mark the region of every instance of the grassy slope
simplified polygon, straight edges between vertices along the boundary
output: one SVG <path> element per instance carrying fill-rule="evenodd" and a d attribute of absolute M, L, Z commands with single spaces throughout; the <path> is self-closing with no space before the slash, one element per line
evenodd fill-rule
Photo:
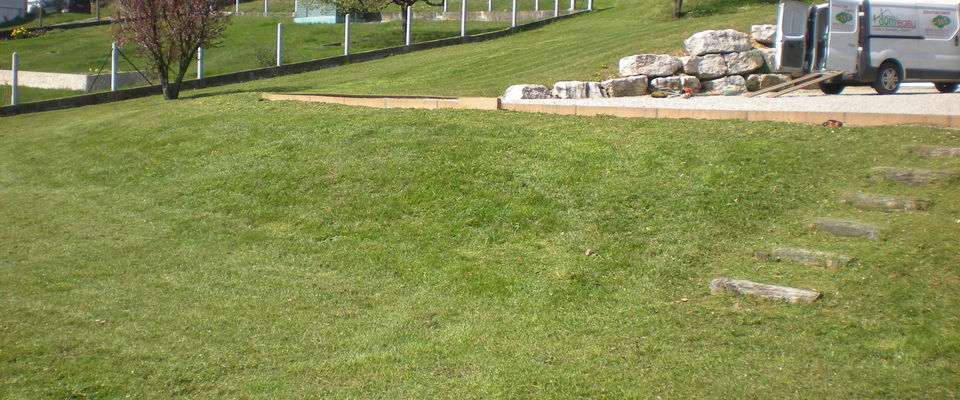
<path fill-rule="evenodd" d="M 313 73 L 190 93 L 181 102 L 147 99 L 4 119 L 0 137 L 0 398 L 132 397 L 249 398 L 351 397 L 355 398 L 628 397 L 914 397 L 957 397 L 957 240 L 960 190 L 953 186 L 910 190 L 865 179 L 865 170 L 877 164 L 960 169 L 958 160 L 921 160 L 899 153 L 900 146 L 913 143 L 960 145 L 955 133 L 925 128 L 834 129 L 773 123 L 635 120 L 479 112 L 379 110 L 257 100 L 259 90 L 333 91 L 491 95 L 511 83 L 591 77 L 622 54 L 675 47 L 678 39 L 702 27 L 743 27 L 751 17 L 744 12 L 677 23 L 661 22 L 657 8 L 646 24 L 637 26 L 639 5 L 620 2 L 606 11 L 500 41 L 420 53 Z M 826 296 L 810 307 L 706 295 L 706 281 L 721 275 L 819 288 Z M 858 255 L 859 263 L 835 272 L 752 261 L 751 250 L 771 244 L 804 245 Z M 836 202 L 843 192 L 854 190 L 929 197 L 937 202 L 931 212 L 904 216 L 852 211 Z M 815 235 L 802 220 L 821 215 L 855 218 L 890 224 L 891 238 L 881 243 Z"/>

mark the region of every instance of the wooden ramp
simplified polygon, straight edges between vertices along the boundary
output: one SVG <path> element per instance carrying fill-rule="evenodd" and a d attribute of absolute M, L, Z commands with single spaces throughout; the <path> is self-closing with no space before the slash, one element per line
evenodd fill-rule
<path fill-rule="evenodd" d="M 825 71 L 808 74 L 793 80 L 756 91 L 744 94 L 745 97 L 752 97 L 765 94 L 770 94 L 766 97 L 777 97 L 787 93 L 806 88 L 819 83 L 833 78 L 842 74 L 842 71 Z"/>

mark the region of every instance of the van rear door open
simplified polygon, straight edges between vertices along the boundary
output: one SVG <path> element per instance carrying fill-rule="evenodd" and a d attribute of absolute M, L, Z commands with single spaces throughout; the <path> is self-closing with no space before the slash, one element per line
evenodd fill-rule
<path fill-rule="evenodd" d="M 804 72 L 807 53 L 807 41 L 808 19 L 810 14 L 811 6 L 802 2 L 790 0 L 786 0 L 779 3 L 777 17 L 778 28 L 776 33 L 775 42 L 776 53 L 774 70 L 790 73 L 799 73 Z"/>
<path fill-rule="evenodd" d="M 825 70 L 840 71 L 848 73 L 856 73 L 859 52 L 858 48 L 859 26 L 860 22 L 859 13 L 859 1 L 843 0 L 831 0 L 829 4 L 829 23 L 827 45 L 827 54 L 824 66 Z"/>

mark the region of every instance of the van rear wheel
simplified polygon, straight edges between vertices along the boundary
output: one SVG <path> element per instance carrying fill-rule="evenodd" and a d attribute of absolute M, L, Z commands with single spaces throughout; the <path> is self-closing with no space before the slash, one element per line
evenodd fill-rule
<path fill-rule="evenodd" d="M 960 84 L 956 83 L 934 83 L 935 88 L 941 93 L 954 93 Z"/>
<path fill-rule="evenodd" d="M 821 82 L 819 85 L 821 92 L 828 95 L 833 95 L 841 93 L 845 89 L 845 85 L 840 83 L 833 83 Z"/>
<path fill-rule="evenodd" d="M 901 80 L 902 80 L 899 68 L 895 64 L 887 62 L 881 65 L 878 70 L 876 79 L 872 85 L 878 94 L 891 94 L 896 92 L 899 88 Z"/>

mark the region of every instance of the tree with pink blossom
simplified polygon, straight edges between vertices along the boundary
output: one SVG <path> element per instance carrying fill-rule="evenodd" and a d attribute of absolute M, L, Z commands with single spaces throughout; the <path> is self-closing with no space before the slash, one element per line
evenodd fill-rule
<path fill-rule="evenodd" d="M 111 31 L 115 39 L 120 43 L 130 42 L 139 46 L 138 52 L 146 56 L 151 60 L 153 68 L 159 77 L 165 99 L 178 99 L 183 79 L 191 62 L 196 58 L 198 48 L 216 45 L 216 41 L 223 33 L 229 22 L 230 15 L 221 11 L 222 0 L 117 0 L 116 5 L 116 13 Z M 174 77 L 171 82 L 171 73 Z"/>

